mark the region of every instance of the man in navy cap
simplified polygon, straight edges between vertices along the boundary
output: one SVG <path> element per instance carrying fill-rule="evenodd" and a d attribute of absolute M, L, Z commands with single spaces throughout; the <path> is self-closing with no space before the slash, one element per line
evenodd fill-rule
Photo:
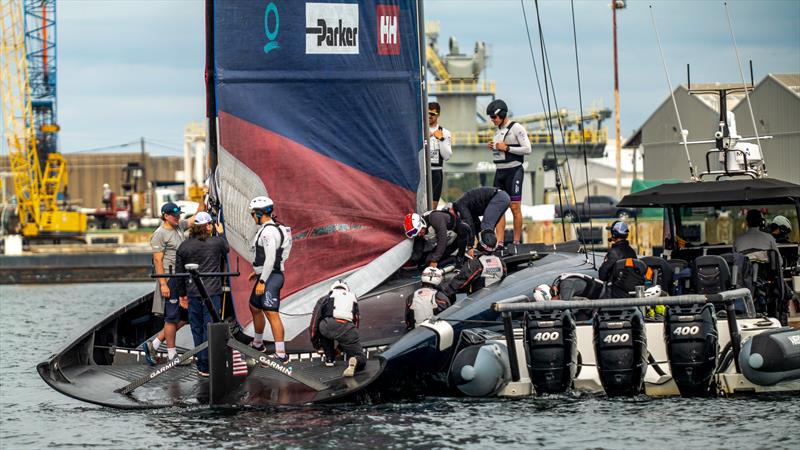
<path fill-rule="evenodd" d="M 611 244 L 611 247 L 607 253 L 605 258 L 602 264 L 598 270 L 599 279 L 603 281 L 608 281 L 611 277 L 615 263 L 619 260 L 630 258 L 637 259 L 636 253 L 630 245 L 627 239 L 629 234 L 629 229 L 626 223 L 618 219 L 606 228 L 609 232 L 610 236 L 608 240 Z"/>

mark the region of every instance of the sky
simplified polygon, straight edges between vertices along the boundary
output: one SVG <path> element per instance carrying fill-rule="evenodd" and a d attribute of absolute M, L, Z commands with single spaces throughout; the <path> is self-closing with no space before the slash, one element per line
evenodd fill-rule
<path fill-rule="evenodd" d="M 151 143 L 147 150 L 157 154 L 180 154 L 185 124 L 204 120 L 204 6 L 201 0 L 94 1 L 59 0 L 57 4 L 58 106 L 61 151 L 66 153 L 96 149 L 136 141 L 143 136 Z M 669 94 L 648 8 L 652 3 L 673 86 L 686 81 L 686 64 L 691 64 L 692 82 L 739 82 L 740 76 L 722 1 L 629 1 L 617 16 L 621 107 L 621 135 L 626 136 L 639 127 Z M 439 49 L 446 50 L 448 37 L 455 36 L 463 52 L 471 52 L 476 41 L 486 41 L 492 53 L 485 76 L 497 82 L 497 96 L 506 100 L 513 114 L 525 114 L 543 110 L 536 84 L 520 0 L 425 0 L 425 19 L 440 21 Z M 734 0 L 728 3 L 745 74 L 749 80 L 748 60 L 753 59 L 756 83 L 768 73 L 800 73 L 800 0 L 758 1 Z M 608 0 L 574 1 L 584 108 L 598 101 L 613 110 L 613 79 L 611 13 Z M 576 110 L 578 106 L 576 71 L 569 1 L 540 1 L 541 20 L 559 106 Z M 524 1 L 539 69 L 538 34 L 533 0 Z M 139 151 L 138 143 L 115 150 Z M 613 121 L 606 122 L 613 135 Z"/>

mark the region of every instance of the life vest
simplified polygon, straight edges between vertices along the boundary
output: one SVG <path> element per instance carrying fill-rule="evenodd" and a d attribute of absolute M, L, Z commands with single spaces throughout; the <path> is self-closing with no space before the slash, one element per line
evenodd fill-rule
<path fill-rule="evenodd" d="M 626 258 L 616 262 L 612 276 L 612 294 L 616 296 L 625 297 L 631 296 L 630 292 L 634 292 L 637 286 L 643 286 L 648 287 L 652 285 L 654 273 L 653 270 L 640 260 L 632 258 Z"/>
<path fill-rule="evenodd" d="M 483 268 L 481 275 L 484 281 L 484 286 L 489 286 L 502 280 L 504 275 L 502 260 L 498 256 L 492 255 L 483 255 L 479 257 Z"/>
<path fill-rule="evenodd" d="M 517 154 L 506 151 L 502 152 L 498 150 L 493 150 L 493 163 L 500 163 L 517 162 L 524 163 L 524 155 Z M 508 144 L 507 139 L 511 135 L 513 138 L 512 131 L 513 127 L 518 123 L 513 121 L 509 123 L 509 124 L 502 138 L 499 142 L 502 142 Z"/>
<path fill-rule="evenodd" d="M 333 300 L 333 318 L 340 320 L 344 320 L 350 322 L 354 322 L 353 312 L 354 306 L 357 301 L 356 295 L 351 292 L 346 292 L 342 289 L 333 289 L 330 296 Z"/>
<path fill-rule="evenodd" d="M 259 239 L 268 226 L 273 226 L 278 230 L 280 235 L 280 242 L 275 257 L 275 261 L 273 265 L 272 271 L 277 272 L 282 272 L 281 267 L 281 263 L 289 258 L 292 246 L 292 237 L 291 228 L 281 224 L 272 221 L 263 225 L 256 235 L 251 247 L 251 250 L 255 252 L 253 267 L 262 267 L 266 259 L 265 248 L 259 244 Z"/>

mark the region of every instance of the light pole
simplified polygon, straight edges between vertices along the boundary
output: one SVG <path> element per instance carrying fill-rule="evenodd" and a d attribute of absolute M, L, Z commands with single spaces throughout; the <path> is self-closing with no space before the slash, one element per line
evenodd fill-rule
<path fill-rule="evenodd" d="M 617 47 L 617 37 L 616 14 L 616 10 L 626 8 L 625 0 L 613 0 L 612 7 L 613 48 L 614 78 L 615 120 L 616 159 L 616 195 L 617 199 L 621 199 L 621 147 L 620 124 L 619 87 Z"/>

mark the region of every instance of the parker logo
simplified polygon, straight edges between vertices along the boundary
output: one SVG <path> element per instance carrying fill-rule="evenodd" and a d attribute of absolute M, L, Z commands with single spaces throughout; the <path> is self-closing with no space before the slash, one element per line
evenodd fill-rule
<path fill-rule="evenodd" d="M 376 9 L 378 37 L 377 43 L 379 55 L 400 55 L 399 6 L 395 5 L 377 5 Z"/>
<path fill-rule="evenodd" d="M 359 54 L 358 36 L 359 20 L 358 4 L 345 3 L 341 4 L 319 3 L 306 3 L 306 54 Z"/>

